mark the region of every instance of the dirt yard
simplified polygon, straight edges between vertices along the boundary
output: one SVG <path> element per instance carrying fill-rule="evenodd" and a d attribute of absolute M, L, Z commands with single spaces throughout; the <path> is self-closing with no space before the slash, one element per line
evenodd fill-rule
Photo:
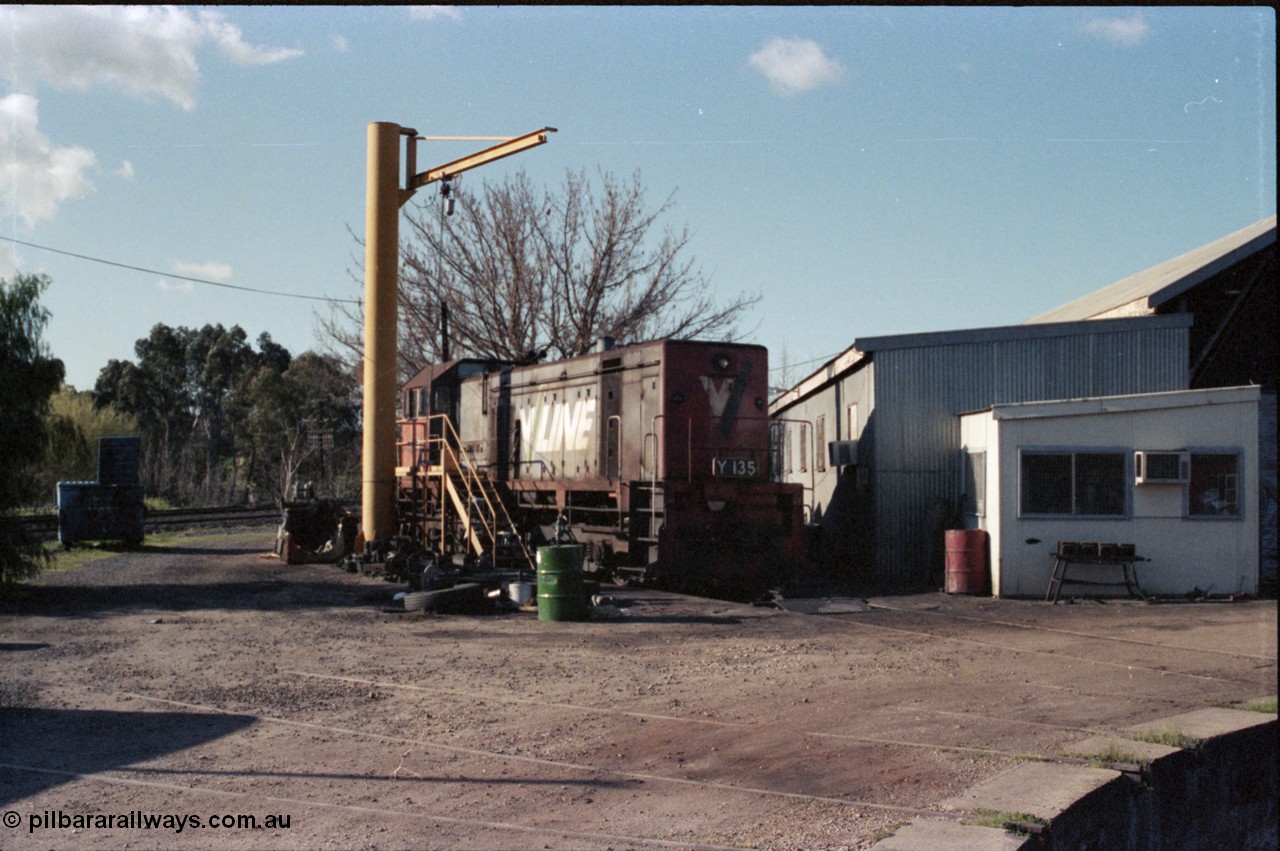
<path fill-rule="evenodd" d="M 0 606 L 0 791 L 4 848 L 867 848 L 902 822 L 941 815 L 939 802 L 1029 757 L 1061 758 L 1082 738 L 1218 703 L 1231 703 L 1276 693 L 1276 602 L 1151 605 L 1129 601 L 1046 604 L 928 594 L 874 599 L 841 613 L 809 614 L 621 589 L 617 616 L 583 623 L 546 623 L 527 610 L 486 616 L 388 612 L 396 586 L 323 565 L 289 566 L 268 557 L 273 529 L 197 536 L 51 573 Z M 253 816 L 259 825 L 214 826 L 224 816 Z"/>

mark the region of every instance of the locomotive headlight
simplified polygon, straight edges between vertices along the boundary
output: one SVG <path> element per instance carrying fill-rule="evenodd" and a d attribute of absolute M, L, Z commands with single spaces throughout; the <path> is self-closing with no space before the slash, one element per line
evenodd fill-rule
<path fill-rule="evenodd" d="M 730 358 L 724 354 L 719 354 L 713 359 L 713 363 L 716 369 L 723 371 L 728 370 L 730 363 Z"/>
<path fill-rule="evenodd" d="M 717 512 L 723 510 L 726 504 L 726 502 L 722 500 L 707 500 L 707 506 L 710 511 Z"/>

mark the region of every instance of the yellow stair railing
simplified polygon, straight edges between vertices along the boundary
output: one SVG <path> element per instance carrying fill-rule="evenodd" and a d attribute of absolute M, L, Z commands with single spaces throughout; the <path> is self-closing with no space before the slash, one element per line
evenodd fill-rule
<path fill-rule="evenodd" d="M 448 519 L 445 499 L 451 504 L 464 531 L 464 535 L 472 552 L 479 556 L 485 555 L 488 547 L 496 547 L 501 531 L 509 529 L 523 561 L 531 571 L 535 569 L 533 557 L 516 530 L 515 525 L 497 488 L 472 460 L 462 443 L 451 421 L 444 414 L 427 417 L 426 436 L 419 441 L 416 430 L 421 419 L 412 425 L 414 432 L 410 440 L 401 443 L 414 445 L 413 455 L 426 479 L 438 479 L 441 498 L 441 541 L 445 540 Z"/>

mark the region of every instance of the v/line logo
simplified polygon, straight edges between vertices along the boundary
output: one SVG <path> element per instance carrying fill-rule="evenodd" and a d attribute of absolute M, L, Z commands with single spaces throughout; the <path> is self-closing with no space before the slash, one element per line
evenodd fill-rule
<path fill-rule="evenodd" d="M 597 411 L 597 399 L 593 397 L 584 399 L 566 400 L 517 409 L 516 416 L 521 437 L 521 450 L 528 456 L 538 453 L 553 453 L 559 451 L 583 451 L 588 449 Z M 722 431 L 730 427 L 735 418 L 745 383 L 735 378 L 726 378 L 718 383 L 711 376 L 700 376 L 699 380 L 706 394 L 712 416 L 721 420 Z"/>
<path fill-rule="evenodd" d="M 570 400 L 546 404 L 540 404 L 530 409 L 520 409 L 517 413 L 523 450 L 529 454 L 562 451 L 582 451 L 588 448 L 596 413 L 596 398 Z"/>
<path fill-rule="evenodd" d="M 706 393 L 712 415 L 717 418 L 722 416 L 729 401 L 733 394 L 735 379 L 729 377 L 718 385 L 711 376 L 700 376 L 699 379 Z"/>

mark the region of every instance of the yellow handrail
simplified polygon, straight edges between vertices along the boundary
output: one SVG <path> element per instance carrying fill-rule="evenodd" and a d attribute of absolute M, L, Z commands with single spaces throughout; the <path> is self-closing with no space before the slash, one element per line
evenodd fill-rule
<path fill-rule="evenodd" d="M 433 449 L 438 449 L 439 465 L 434 469 L 430 463 L 422 465 L 428 476 L 437 475 L 441 481 L 441 498 L 447 493 L 463 523 L 470 547 L 478 555 L 484 555 L 484 545 L 473 529 L 470 507 L 476 505 L 477 494 L 488 508 L 477 518 L 491 542 L 496 542 L 499 522 L 504 521 L 507 528 L 515 530 L 515 525 L 495 488 L 488 487 L 486 478 L 481 476 L 448 417 L 444 415 L 433 415 L 425 418 L 426 434 L 424 442 L 419 442 L 417 435 L 418 426 L 423 420 L 406 423 L 412 427 L 412 438 L 399 445 L 413 445 L 415 462 L 422 458 L 421 452 L 426 451 L 425 459 L 429 462 Z M 534 561 L 522 538 L 517 534 L 515 538 L 525 562 L 530 570 L 534 570 Z M 456 491 L 452 475 L 453 471 L 458 473 L 464 493 Z M 431 425 L 434 421 L 440 424 L 439 435 L 432 435 Z M 442 525 L 445 517 L 445 506 L 442 499 L 441 507 Z"/>

